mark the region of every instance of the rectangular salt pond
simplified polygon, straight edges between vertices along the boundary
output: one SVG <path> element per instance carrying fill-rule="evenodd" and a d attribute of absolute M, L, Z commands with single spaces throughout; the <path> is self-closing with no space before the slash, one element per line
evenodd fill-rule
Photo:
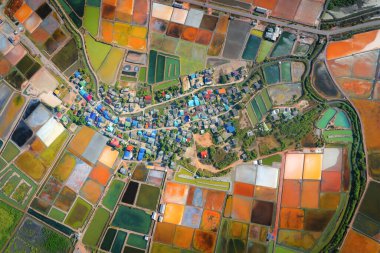
<path fill-rule="evenodd" d="M 324 151 L 322 163 L 322 170 L 334 170 L 340 171 L 342 167 L 342 148 L 325 148 Z"/>
<path fill-rule="evenodd" d="M 245 49 L 243 53 L 242 58 L 246 60 L 250 60 L 254 61 L 258 52 L 261 41 L 262 40 L 258 37 L 254 35 L 250 35 L 249 39 L 246 45 Z"/>
<path fill-rule="evenodd" d="M 0 112 L 1 112 L 9 98 L 12 93 L 12 91 L 7 85 L 3 84 L 0 83 Z"/>
<path fill-rule="evenodd" d="M 240 57 L 245 44 L 245 39 L 250 30 L 250 24 L 246 22 L 237 20 L 232 20 L 229 25 L 228 31 L 227 34 L 227 39 L 225 43 L 223 54 L 223 57 L 231 59 L 236 59 Z"/>
<path fill-rule="evenodd" d="M 76 192 L 78 193 L 83 184 L 88 176 L 92 169 L 91 167 L 84 162 L 78 159 L 76 159 L 76 164 L 73 171 L 67 181 L 66 186 L 70 187 L 72 189 Z"/>
<path fill-rule="evenodd" d="M 169 21 L 172 15 L 173 11 L 173 7 L 157 3 L 154 2 L 153 4 L 152 13 L 152 17 L 153 17 Z"/>
<path fill-rule="evenodd" d="M 279 171 L 277 168 L 273 168 L 273 167 L 259 165 L 258 167 L 256 181 L 256 185 L 261 186 L 269 187 L 273 188 L 277 188 L 278 184 L 278 177 Z"/>
<path fill-rule="evenodd" d="M 29 126 L 30 127 L 35 130 L 45 124 L 52 116 L 51 112 L 43 105 L 41 104 L 39 105 L 38 105 L 36 109 L 29 115 L 25 121 Z"/>
<path fill-rule="evenodd" d="M 148 182 L 157 186 L 161 186 L 162 182 L 162 181 L 164 177 L 165 172 L 156 170 L 149 170 L 148 179 L 147 177 L 147 182 Z"/>
<path fill-rule="evenodd" d="M 186 202 L 189 191 L 189 185 L 180 184 L 172 182 L 167 182 L 166 185 L 165 192 L 163 198 L 164 202 L 169 203 L 185 204 Z"/>
<path fill-rule="evenodd" d="M 294 34 L 287 32 L 283 32 L 273 51 L 271 55 L 273 57 L 279 57 L 283 56 L 290 55 L 291 52 L 295 41 L 296 37 Z"/>
<path fill-rule="evenodd" d="M 321 179 L 322 161 L 322 154 L 305 154 L 304 165 L 303 175 L 303 179 L 319 180 Z"/>
<path fill-rule="evenodd" d="M 195 9 L 190 9 L 190 10 L 188 13 L 186 20 L 185 25 L 197 28 L 199 28 L 204 14 L 203 11 Z"/>
<path fill-rule="evenodd" d="M 108 140 L 108 138 L 96 132 L 94 136 L 93 136 L 86 149 L 82 155 L 85 159 L 93 164 L 95 164 L 97 160 L 102 152 Z"/>
<path fill-rule="evenodd" d="M 285 171 L 284 178 L 287 179 L 302 179 L 303 171 L 304 158 L 304 154 L 287 154 L 286 156 L 285 167 Z"/>
<path fill-rule="evenodd" d="M 47 147 L 49 147 L 55 140 L 65 129 L 62 124 L 61 124 L 54 119 L 55 118 L 50 118 L 39 130 L 36 134 Z"/>
<path fill-rule="evenodd" d="M 250 184 L 255 184 L 256 180 L 257 167 L 252 164 L 250 165 L 240 165 L 236 167 L 235 172 L 235 181 L 240 182 L 242 182 Z"/>
<path fill-rule="evenodd" d="M 13 46 L 8 40 L 6 36 L 1 33 L 0 34 L 0 53 L 2 53 L 4 55 L 8 53 L 13 47 Z"/>
<path fill-rule="evenodd" d="M 151 219 L 150 214 L 149 214 L 142 210 L 129 207 L 125 206 L 120 206 L 117 210 L 113 220 L 110 225 L 117 227 L 145 234 L 149 233 L 151 223 Z"/>
<path fill-rule="evenodd" d="M 183 24 L 185 23 L 188 13 L 188 11 L 183 9 L 174 8 L 174 9 L 173 13 L 171 17 L 171 21 L 176 23 Z"/>

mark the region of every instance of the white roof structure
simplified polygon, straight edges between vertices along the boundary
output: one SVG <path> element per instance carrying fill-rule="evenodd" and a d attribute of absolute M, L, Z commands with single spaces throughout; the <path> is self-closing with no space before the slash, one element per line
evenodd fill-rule
<path fill-rule="evenodd" d="M 256 180 L 256 184 L 257 186 L 261 186 L 273 188 L 277 188 L 278 186 L 278 179 L 279 171 L 277 168 L 273 168 L 273 167 L 259 165 L 258 167 Z"/>
<path fill-rule="evenodd" d="M 36 134 L 48 148 L 65 129 L 62 124 L 61 124 L 54 119 L 55 118 L 50 118 L 38 131 Z"/>

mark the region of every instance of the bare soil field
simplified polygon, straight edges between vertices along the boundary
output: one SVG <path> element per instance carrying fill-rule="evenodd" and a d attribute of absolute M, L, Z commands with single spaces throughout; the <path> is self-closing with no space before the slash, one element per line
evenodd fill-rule
<path fill-rule="evenodd" d="M 209 147 L 213 145 L 212 138 L 211 134 L 208 132 L 202 135 L 198 134 L 194 134 L 194 139 L 197 144 L 203 147 Z"/>

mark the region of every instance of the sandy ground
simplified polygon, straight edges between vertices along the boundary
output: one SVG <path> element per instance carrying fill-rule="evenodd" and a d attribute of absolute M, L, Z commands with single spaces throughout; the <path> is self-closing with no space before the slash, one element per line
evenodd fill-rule
<path fill-rule="evenodd" d="M 81 241 L 78 241 L 75 247 L 74 253 L 90 253 L 90 251 L 88 251 L 82 243 Z"/>
<path fill-rule="evenodd" d="M 214 76 L 219 76 L 223 74 L 227 74 L 243 66 L 245 66 L 248 64 L 244 61 L 234 60 L 231 60 L 230 63 L 225 64 L 215 67 Z"/>
<path fill-rule="evenodd" d="M 76 96 L 76 94 L 72 91 L 70 92 L 66 95 L 65 96 L 62 101 L 64 102 L 62 103 L 69 104 L 73 104 L 75 100 Z"/>
<path fill-rule="evenodd" d="M 221 170 L 218 169 L 211 165 L 207 165 L 200 162 L 197 156 L 195 145 L 194 146 L 187 149 L 185 154 L 184 156 L 191 159 L 192 161 L 192 166 L 193 164 L 196 168 L 209 171 L 215 173 L 226 170 L 230 168 L 234 167 L 243 163 L 243 161 L 239 159 L 239 160 L 233 163 L 227 167 Z"/>
<path fill-rule="evenodd" d="M 203 147 L 209 147 L 213 145 L 212 138 L 211 134 L 208 132 L 202 135 L 198 134 L 194 134 L 194 139 L 197 144 Z"/>
<path fill-rule="evenodd" d="M 194 160 L 195 166 L 200 169 L 207 170 L 211 172 L 215 173 L 226 170 L 230 168 L 236 167 L 237 166 L 243 163 L 243 161 L 239 159 L 239 160 L 233 163 L 227 167 L 221 170 L 215 168 L 214 166 L 210 165 L 202 164 L 199 160 L 197 156 Z"/>
<path fill-rule="evenodd" d="M 242 110 L 240 114 L 239 120 L 239 124 L 240 128 L 244 129 L 247 128 L 252 127 L 251 123 L 248 117 L 247 112 L 246 110 Z"/>

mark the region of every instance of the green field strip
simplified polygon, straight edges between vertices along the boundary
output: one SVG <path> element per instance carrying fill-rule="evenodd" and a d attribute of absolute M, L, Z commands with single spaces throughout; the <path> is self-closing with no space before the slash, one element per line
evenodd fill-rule
<path fill-rule="evenodd" d="M 261 95 L 257 95 L 259 96 L 256 96 L 256 101 L 259 107 L 259 109 L 262 115 L 264 116 L 267 112 L 268 111 L 267 108 L 266 108 L 262 98 Z"/>
<path fill-rule="evenodd" d="M 91 6 L 85 6 L 84 16 L 83 21 L 83 27 L 87 29 L 92 36 L 96 37 L 98 33 L 99 23 L 100 12 L 100 8 Z"/>
<path fill-rule="evenodd" d="M 96 211 L 94 216 L 84 235 L 83 239 L 83 243 L 90 246 L 96 246 L 100 238 L 105 227 L 110 216 L 109 212 L 103 208 L 98 208 Z"/>
<path fill-rule="evenodd" d="M 326 142 L 331 143 L 352 143 L 353 141 L 352 131 L 350 130 L 329 130 L 323 132 L 323 136 Z"/>
<path fill-rule="evenodd" d="M 124 182 L 117 180 L 113 180 L 105 196 L 102 201 L 102 204 L 107 208 L 112 211 L 115 207 L 118 201 L 119 197 L 122 192 L 124 188 L 125 184 Z"/>
<path fill-rule="evenodd" d="M 155 75 L 156 73 L 155 79 L 155 83 L 164 81 L 165 68 L 166 60 L 165 56 L 158 54 L 157 59 L 156 68 Z"/>
<path fill-rule="evenodd" d="M 268 110 L 270 110 L 272 107 L 273 106 L 268 93 L 267 89 L 264 89 L 261 94 L 262 97 L 265 105 Z"/>
<path fill-rule="evenodd" d="M 170 88 L 170 87 L 179 85 L 179 81 L 177 80 L 172 80 L 158 84 L 154 85 L 153 87 L 153 91 L 158 91 Z"/>
<path fill-rule="evenodd" d="M 282 160 L 282 156 L 279 154 L 275 154 L 277 155 L 274 155 L 267 157 L 263 159 L 262 158 L 262 162 L 264 165 L 273 166 L 271 165 L 275 162 L 281 162 Z"/>
<path fill-rule="evenodd" d="M 57 209 L 53 207 L 50 212 L 48 216 L 53 219 L 61 222 L 65 219 L 66 215 L 66 214 L 58 209 Z"/>
<path fill-rule="evenodd" d="M 352 135 L 352 131 L 350 130 L 344 129 L 346 130 L 327 130 L 323 132 L 323 134 L 328 136 L 333 135 L 345 136 Z"/>
<path fill-rule="evenodd" d="M 165 62 L 165 72 L 164 79 L 165 81 L 175 79 L 180 75 L 180 64 L 179 59 L 175 59 L 171 57 L 166 57 Z"/>
<path fill-rule="evenodd" d="M 1 171 L 7 166 L 7 162 L 0 156 L 0 171 Z"/>
<path fill-rule="evenodd" d="M 5 147 L 2 153 L 2 157 L 8 162 L 12 161 L 20 152 L 16 145 L 9 141 Z"/>
<path fill-rule="evenodd" d="M 291 69 L 291 63 L 289 62 L 282 62 L 280 65 L 281 77 L 281 81 L 284 82 L 289 83 L 287 82 L 292 82 Z"/>
<path fill-rule="evenodd" d="M 109 45 L 102 43 L 98 42 L 91 37 L 90 35 L 86 34 L 85 37 L 85 42 L 88 56 L 91 64 L 94 70 L 98 70 L 106 58 L 112 47 Z"/>
<path fill-rule="evenodd" d="M 134 234 L 129 234 L 127 241 L 127 244 L 131 246 L 143 249 L 146 249 L 147 245 L 147 241 L 145 240 L 143 236 Z"/>
<path fill-rule="evenodd" d="M 174 180 L 178 182 L 189 184 L 191 184 L 202 187 L 209 188 L 217 190 L 228 191 L 230 187 L 230 183 L 228 182 L 221 181 L 217 181 L 205 178 L 194 178 L 192 173 L 186 170 L 181 168 L 175 175 Z"/>
<path fill-rule="evenodd" d="M 262 41 L 259 48 L 258 54 L 256 60 L 256 62 L 260 63 L 263 62 L 270 52 L 273 45 L 273 43 L 269 41 L 265 40 L 262 40 Z"/>
<path fill-rule="evenodd" d="M 155 82 L 156 70 L 157 52 L 158 51 L 151 50 L 149 55 L 149 59 L 148 76 L 148 82 L 149 84 L 153 84 Z"/>
<path fill-rule="evenodd" d="M 332 108 L 329 108 L 324 112 L 322 117 L 316 122 L 316 127 L 320 128 L 321 129 L 325 129 L 328 124 L 334 116 L 336 114 L 336 110 Z"/>
<path fill-rule="evenodd" d="M 255 113 L 254 112 L 251 104 L 250 103 L 247 107 L 247 110 L 248 116 L 250 119 L 252 124 L 255 125 L 259 123 L 257 122 L 259 122 Z"/>
<path fill-rule="evenodd" d="M 254 111 L 259 121 L 261 121 L 263 117 L 263 115 L 261 113 L 256 100 L 256 96 L 255 99 L 253 99 L 251 103 Z"/>
<path fill-rule="evenodd" d="M 138 80 L 141 82 L 146 82 L 146 71 L 147 71 L 146 67 L 141 67 L 138 75 Z"/>

